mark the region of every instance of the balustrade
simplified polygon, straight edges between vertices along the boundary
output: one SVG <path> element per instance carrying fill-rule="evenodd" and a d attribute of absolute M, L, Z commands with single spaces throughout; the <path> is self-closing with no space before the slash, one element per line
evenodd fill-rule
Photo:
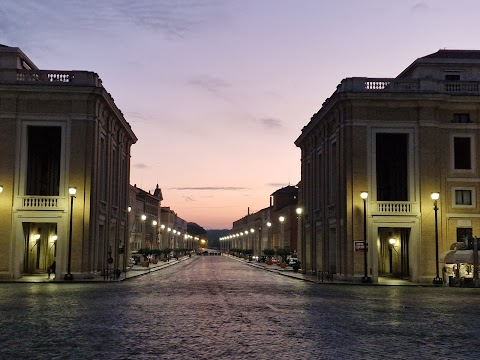
<path fill-rule="evenodd" d="M 45 196 L 22 196 L 21 199 L 21 208 L 27 210 L 40 210 L 44 209 L 49 210 L 60 210 L 59 197 Z"/>
<path fill-rule="evenodd" d="M 414 213 L 414 204 L 410 202 L 375 202 L 375 213 L 380 214 L 395 214 L 399 215 L 403 214 L 408 215 Z"/>
<path fill-rule="evenodd" d="M 43 70 L 4 69 L 0 69 L 0 83 L 32 84 L 53 85 L 91 86 L 100 87 L 102 86 L 102 82 L 96 73 L 85 71 L 65 71 Z"/>

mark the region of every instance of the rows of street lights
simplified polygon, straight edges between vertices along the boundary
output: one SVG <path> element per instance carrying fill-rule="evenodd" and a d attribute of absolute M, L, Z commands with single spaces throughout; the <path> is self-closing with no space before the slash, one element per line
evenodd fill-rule
<path fill-rule="evenodd" d="M 165 224 L 161 224 L 160 227 L 160 234 L 162 234 L 166 229 L 168 236 L 168 242 L 169 242 L 168 246 L 170 246 L 175 247 L 175 238 L 177 238 L 181 237 L 182 233 L 180 230 L 177 230 L 170 227 L 166 227 Z M 183 239 L 186 244 L 187 248 L 191 240 L 192 249 L 193 247 L 193 241 L 199 241 L 200 239 L 189 234 L 185 233 L 184 235 L 183 233 Z M 143 214 L 140 217 L 140 218 L 144 224 L 147 219 L 147 215 Z M 158 226 L 158 221 L 154 219 L 152 220 L 152 224 L 153 228 Z M 173 244 L 170 243 L 170 235 L 172 235 Z M 131 206 L 128 206 L 128 212 L 131 212 Z"/>
<path fill-rule="evenodd" d="M 250 230 L 241 231 L 237 233 L 231 234 L 220 238 L 220 241 L 232 241 L 241 238 L 242 236 L 245 237 L 254 233 L 255 233 L 255 229 L 254 228 L 250 228 Z M 284 246 L 285 246 L 284 241 L 283 227 L 286 219 L 285 216 L 282 215 L 278 217 L 278 220 L 281 226 L 281 236 L 280 243 Z M 267 220 L 266 225 L 269 231 L 272 226 L 272 222 Z M 270 238 L 270 235 L 268 235 L 268 245 L 269 249 L 272 246 Z M 300 207 L 296 209 L 298 215 L 300 215 L 302 211 Z M 247 239 L 248 241 L 248 236 Z"/>
<path fill-rule="evenodd" d="M 367 283 L 371 283 L 372 279 L 368 275 L 368 262 L 367 221 L 367 209 L 366 202 L 368 198 L 368 191 L 363 191 L 359 194 L 363 201 L 363 237 L 364 259 L 364 275 L 361 282 Z M 434 203 L 435 231 L 435 252 L 436 274 L 432 284 L 443 284 L 443 280 L 439 275 L 439 255 L 438 232 L 438 220 L 437 213 L 438 209 L 437 202 L 440 195 L 438 192 L 434 192 L 430 195 Z M 70 202 L 69 234 L 67 272 L 63 280 L 73 281 L 73 274 L 71 274 L 72 231 L 73 215 L 73 205 L 76 192 L 76 187 L 69 188 Z M 239 239 L 243 236 L 246 237 L 250 234 L 253 236 L 255 229 L 251 227 L 250 231 L 247 230 L 225 236 L 220 238 L 221 241 L 233 241 Z M 281 237 L 280 242 L 285 246 L 284 241 L 283 226 L 286 219 L 282 214 L 278 219 L 281 225 Z M 183 234 L 178 230 L 168 227 L 166 231 L 174 236 L 180 236 Z M 188 243 L 189 239 L 198 240 L 200 239 L 188 234 L 184 234 L 184 240 Z M 299 206 L 295 211 L 300 218 L 303 209 Z M 142 214 L 141 219 L 144 223 L 147 218 L 146 214 Z M 157 220 L 152 220 L 152 224 L 155 228 L 158 224 Z M 272 225 L 271 221 L 267 221 L 266 226 L 270 229 Z M 163 224 L 159 227 L 163 230 L 167 227 Z M 272 246 L 270 242 L 270 236 L 268 236 L 268 246 Z M 0 193 L 3 193 L 3 186 L 0 185 Z M 128 212 L 131 212 L 131 206 L 128 206 Z"/>

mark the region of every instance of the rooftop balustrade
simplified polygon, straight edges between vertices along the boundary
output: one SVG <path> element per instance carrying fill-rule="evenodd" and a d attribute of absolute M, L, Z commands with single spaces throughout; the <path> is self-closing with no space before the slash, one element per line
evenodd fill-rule
<path fill-rule="evenodd" d="M 66 71 L 44 70 L 4 69 L 0 69 L 0 84 L 18 84 L 41 85 L 51 85 L 74 86 L 85 86 L 102 87 L 102 82 L 97 73 L 86 71 Z"/>
<path fill-rule="evenodd" d="M 393 93 L 404 92 L 408 93 L 415 92 L 456 94 L 480 95 L 480 81 L 447 81 L 427 79 L 407 79 L 385 78 L 345 78 L 337 87 L 336 93 L 343 92 L 356 92 L 379 93 Z"/>

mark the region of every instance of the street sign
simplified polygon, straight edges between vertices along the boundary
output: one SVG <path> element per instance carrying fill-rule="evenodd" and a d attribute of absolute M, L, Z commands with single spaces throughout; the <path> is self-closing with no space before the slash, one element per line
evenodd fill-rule
<path fill-rule="evenodd" d="M 358 241 L 354 241 L 354 251 L 357 252 L 363 252 L 364 250 L 364 241 L 362 240 L 356 240 Z M 367 244 L 367 251 L 368 249 L 368 242 Z"/>

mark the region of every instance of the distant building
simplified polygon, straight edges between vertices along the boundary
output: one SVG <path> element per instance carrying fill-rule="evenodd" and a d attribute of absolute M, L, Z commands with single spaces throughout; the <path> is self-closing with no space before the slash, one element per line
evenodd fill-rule
<path fill-rule="evenodd" d="M 160 242 L 160 228 L 161 224 L 160 216 L 161 202 L 163 198 L 161 190 L 157 184 L 153 194 L 137 187 L 136 185 L 130 185 L 129 200 L 129 254 L 140 249 L 159 249 L 161 245 Z"/>
<path fill-rule="evenodd" d="M 258 256 L 262 256 L 265 249 L 271 249 L 275 250 L 284 249 L 288 250 L 293 254 L 297 254 L 298 240 L 298 217 L 296 213 L 298 198 L 298 187 L 289 185 L 272 193 L 270 198 L 271 206 L 251 214 L 249 213 L 244 217 L 233 222 L 231 233 L 227 236 L 222 237 L 222 249 L 226 250 L 233 248 L 247 250 L 253 250 L 253 255 Z"/>
<path fill-rule="evenodd" d="M 52 262 L 56 261 L 56 279 L 63 279 L 69 264 L 74 278 L 90 277 L 121 266 L 128 237 L 127 218 L 127 207 L 130 161 L 130 147 L 138 140 L 96 73 L 85 71 L 40 70 L 19 48 L 0 45 L 0 184 L 3 188 L 0 199 L 0 276 L 4 278 L 19 278 L 28 274 L 46 273 Z M 75 198 L 70 197 L 68 188 L 76 188 Z M 71 257 L 68 249 L 71 238 Z M 73 209 L 69 206 L 73 199 Z"/>
<path fill-rule="evenodd" d="M 442 278 L 443 261 L 441 254 L 450 249 L 451 245 L 469 236 L 480 234 L 479 201 L 480 179 L 479 154 L 480 106 L 480 51 L 441 50 L 416 60 L 395 78 L 347 78 L 342 80 L 332 95 L 304 128 L 295 143 L 301 150 L 301 195 L 303 208 L 301 254 L 308 272 L 327 272 L 339 278 L 352 280 L 364 277 L 364 270 L 375 281 L 384 276 L 408 279 L 414 282 L 431 282 L 438 269 Z M 430 196 L 437 191 L 440 195 L 438 202 L 438 221 L 435 222 L 434 202 Z M 368 257 L 364 262 L 364 225 L 367 231 Z M 364 201 L 359 195 L 364 191 L 368 192 L 364 210 Z M 438 227 L 438 252 L 435 232 Z"/>
<path fill-rule="evenodd" d="M 193 242 L 192 238 L 188 237 L 187 230 L 187 221 L 178 216 L 176 212 L 169 207 L 161 207 L 161 221 L 160 240 L 161 248 L 177 249 L 187 249 L 193 248 Z"/>

